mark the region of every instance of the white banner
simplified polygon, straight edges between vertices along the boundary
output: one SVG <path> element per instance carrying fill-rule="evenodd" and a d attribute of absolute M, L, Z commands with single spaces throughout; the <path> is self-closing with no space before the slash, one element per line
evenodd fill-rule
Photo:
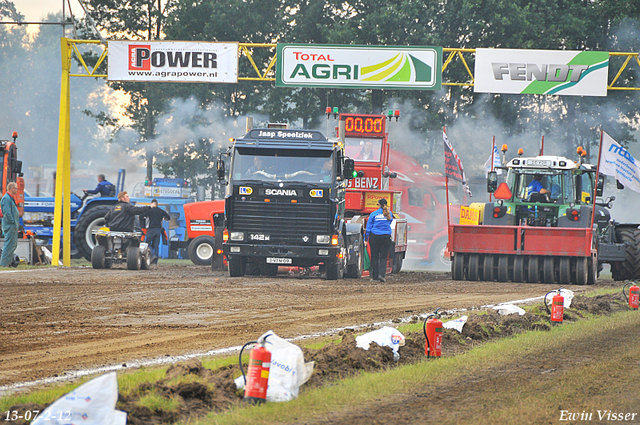
<path fill-rule="evenodd" d="M 632 155 L 605 132 L 603 132 L 602 149 L 602 156 L 600 162 L 600 173 L 614 177 L 626 187 L 636 192 L 640 193 L 640 168 Z"/>
<path fill-rule="evenodd" d="M 191 82 L 230 83 L 238 83 L 238 43 L 187 42 L 177 41 L 108 41 L 108 80 L 115 81 Z"/>
<path fill-rule="evenodd" d="M 484 93 L 533 94 L 596 96 L 607 96 L 607 89 L 609 53 L 593 51 L 561 51 L 539 50 L 503 49 L 482 49 L 476 48 L 474 92 Z"/>
<path fill-rule="evenodd" d="M 320 87 L 406 89 L 437 90 L 441 89 L 442 47 L 414 46 L 371 46 L 337 45 L 277 44 L 276 87 L 295 86 Z"/>
<path fill-rule="evenodd" d="M 502 175 L 502 170 L 496 168 L 502 166 L 501 160 L 497 146 L 493 146 L 493 153 L 487 159 L 484 165 L 485 171 L 485 176 L 487 176 L 490 171 L 494 170 L 497 174 Z M 493 160 L 493 167 L 492 164 L 492 158 Z"/>

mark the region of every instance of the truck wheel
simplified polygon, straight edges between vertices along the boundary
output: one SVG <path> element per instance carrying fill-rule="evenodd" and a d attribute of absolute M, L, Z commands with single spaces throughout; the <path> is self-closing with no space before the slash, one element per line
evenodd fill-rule
<path fill-rule="evenodd" d="M 140 270 L 142 261 L 140 252 L 139 247 L 132 247 L 128 247 L 126 252 L 127 260 L 127 268 L 130 270 Z"/>
<path fill-rule="evenodd" d="M 215 240 L 213 237 L 206 235 L 200 235 L 190 242 L 188 249 L 189 259 L 196 265 L 211 265 L 212 260 L 215 252 Z"/>
<path fill-rule="evenodd" d="M 396 274 L 400 273 L 402 267 L 403 261 L 403 253 L 398 252 L 400 253 L 395 253 L 392 271 L 392 273 Z"/>
<path fill-rule="evenodd" d="M 625 227 L 616 229 L 616 237 L 619 242 L 626 243 L 627 247 L 625 251 L 625 259 L 622 263 L 621 268 L 614 278 L 616 280 L 631 280 L 640 279 L 640 229 L 630 228 Z"/>
<path fill-rule="evenodd" d="M 259 276 L 261 273 L 260 266 L 258 263 L 252 262 L 247 261 L 245 268 L 244 275 L 251 276 Z"/>
<path fill-rule="evenodd" d="M 346 277 L 358 279 L 362 277 L 362 274 L 364 266 L 364 247 L 361 240 L 360 243 L 359 249 L 357 253 L 358 257 L 358 260 L 356 264 L 349 265 L 347 266 Z M 395 268 L 395 262 L 394 265 Z"/>
<path fill-rule="evenodd" d="M 433 267 L 437 270 L 447 271 L 451 269 L 451 261 L 444 257 L 444 253 L 447 243 L 447 238 L 441 238 L 435 242 L 430 249 L 429 255 L 429 259 L 432 264 L 433 262 Z"/>
<path fill-rule="evenodd" d="M 104 226 L 104 217 L 111 208 L 110 206 L 105 205 L 101 205 L 89 209 L 88 211 L 83 211 L 73 231 L 73 237 L 74 243 L 81 255 L 90 262 L 91 260 L 92 251 L 96 244 L 95 236 L 92 233 L 93 230 L 97 230 Z"/>
<path fill-rule="evenodd" d="M 245 272 L 245 263 L 243 263 L 242 258 L 238 257 L 231 257 L 227 258 L 228 270 L 230 277 L 239 277 L 244 276 Z"/>
<path fill-rule="evenodd" d="M 106 268 L 106 247 L 98 245 L 92 250 L 91 261 L 93 269 L 101 269 Z"/>

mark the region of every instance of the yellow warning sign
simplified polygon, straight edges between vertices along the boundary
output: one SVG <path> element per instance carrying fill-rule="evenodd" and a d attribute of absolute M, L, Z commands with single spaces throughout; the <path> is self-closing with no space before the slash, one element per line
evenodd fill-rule
<path fill-rule="evenodd" d="M 461 206 L 460 213 L 460 224 L 471 225 L 478 225 L 480 221 L 480 210 L 473 208 Z"/>

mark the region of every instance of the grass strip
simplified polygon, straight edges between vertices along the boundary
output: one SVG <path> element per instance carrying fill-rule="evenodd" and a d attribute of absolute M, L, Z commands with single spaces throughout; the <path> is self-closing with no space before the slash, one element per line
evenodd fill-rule
<path fill-rule="evenodd" d="M 439 408 L 435 404 L 428 416 L 411 418 L 416 421 L 433 419 L 441 423 L 556 423 L 563 414 L 590 412 L 595 420 L 604 410 L 625 413 L 638 412 L 638 399 L 635 391 L 640 373 L 635 353 L 640 349 L 640 339 L 636 338 L 640 320 L 638 312 L 630 311 L 556 327 L 549 332 L 531 332 L 485 344 L 462 355 L 406 366 L 375 374 L 363 374 L 328 387 L 302 392 L 298 399 L 285 403 L 270 403 L 261 406 L 237 407 L 228 412 L 210 415 L 195 423 L 200 425 L 221 424 L 267 424 L 324 421 L 342 423 L 365 412 L 374 412 L 382 405 L 388 406 L 389 411 L 411 405 L 416 394 L 439 395 Z"/>

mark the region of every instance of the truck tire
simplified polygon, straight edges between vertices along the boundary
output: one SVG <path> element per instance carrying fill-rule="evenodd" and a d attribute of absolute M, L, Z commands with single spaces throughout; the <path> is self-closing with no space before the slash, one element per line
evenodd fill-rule
<path fill-rule="evenodd" d="M 188 251 L 189 257 L 193 264 L 198 265 L 211 265 L 215 251 L 215 240 L 213 237 L 206 235 L 200 235 L 189 243 Z"/>
<path fill-rule="evenodd" d="M 87 261 L 91 261 L 92 250 L 96 245 L 95 237 L 92 233 L 93 230 L 97 230 L 104 226 L 104 217 L 111 208 L 110 206 L 104 205 L 101 205 L 90 208 L 89 210 L 82 213 L 75 227 L 73 236 L 75 245 L 80 253 Z"/>
<path fill-rule="evenodd" d="M 142 260 L 140 252 L 139 247 L 128 247 L 126 252 L 127 256 L 127 268 L 130 270 L 141 270 L 141 264 Z"/>
<path fill-rule="evenodd" d="M 106 247 L 98 245 L 92 250 L 91 262 L 94 269 L 101 269 L 106 268 Z"/>
<path fill-rule="evenodd" d="M 345 275 L 348 278 L 353 278 L 358 279 L 362 277 L 362 273 L 364 268 L 364 255 L 363 257 L 364 250 L 364 246 L 361 239 L 359 243 L 359 248 L 357 253 L 358 257 L 356 264 L 348 265 Z"/>
<path fill-rule="evenodd" d="M 631 280 L 640 279 L 640 229 L 625 227 L 620 227 L 616 229 L 616 237 L 618 241 L 627 244 L 627 248 L 625 252 L 625 259 L 618 272 L 612 274 L 613 280 Z M 612 265 L 612 270 L 616 266 Z"/>
<path fill-rule="evenodd" d="M 447 244 L 447 238 L 446 237 L 438 239 L 431 247 L 429 254 L 429 261 L 433 263 L 433 267 L 437 270 L 443 271 L 447 271 L 451 270 L 451 261 L 446 259 L 444 256 L 444 252 Z"/>
<path fill-rule="evenodd" d="M 245 272 L 245 265 L 240 257 L 231 257 L 227 258 L 229 277 L 239 277 L 244 276 Z"/>
<path fill-rule="evenodd" d="M 402 267 L 403 261 L 404 258 L 403 253 L 399 252 L 395 254 L 393 263 L 392 274 L 396 274 L 400 273 Z"/>
<path fill-rule="evenodd" d="M 340 249 L 344 254 L 342 258 L 336 258 L 335 262 L 333 263 L 326 264 L 326 276 L 327 280 L 338 280 L 343 278 L 346 265 L 347 256 L 344 247 L 344 242 L 341 236 L 340 241 Z"/>

